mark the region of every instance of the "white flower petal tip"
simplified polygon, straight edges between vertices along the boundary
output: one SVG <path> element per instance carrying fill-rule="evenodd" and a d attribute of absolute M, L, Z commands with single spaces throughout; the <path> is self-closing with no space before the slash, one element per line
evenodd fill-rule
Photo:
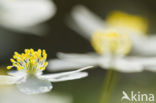
<path fill-rule="evenodd" d="M 18 84 L 17 85 L 20 91 L 26 94 L 36 94 L 48 92 L 52 89 L 52 85 L 49 81 L 45 80 L 39 79 L 36 77 L 29 77 L 26 79 L 27 80 L 22 83 Z"/>
<path fill-rule="evenodd" d="M 93 32 L 98 29 L 100 29 L 100 30 L 104 28 L 105 28 L 105 24 L 103 20 L 97 16 L 87 8 L 81 5 L 77 5 L 79 6 L 74 7 L 72 12 L 71 15 L 71 19 L 68 19 L 68 24 L 69 24 L 68 26 L 72 29 L 79 33 L 83 36 L 87 38 L 87 39 L 91 39 L 89 38 L 91 37 Z"/>

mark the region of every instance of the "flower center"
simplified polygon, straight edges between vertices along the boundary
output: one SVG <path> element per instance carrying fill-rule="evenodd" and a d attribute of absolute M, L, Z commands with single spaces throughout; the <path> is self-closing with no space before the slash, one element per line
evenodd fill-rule
<path fill-rule="evenodd" d="M 148 24 L 145 18 L 139 17 L 141 16 L 136 16 L 128 14 L 118 11 L 113 11 L 115 12 L 110 13 L 106 19 L 107 24 L 111 27 L 120 28 L 126 28 L 124 29 L 136 32 L 141 32 L 142 34 L 146 34 L 148 28 Z"/>
<path fill-rule="evenodd" d="M 46 62 L 47 56 L 46 51 L 44 50 L 38 49 L 38 51 L 34 51 L 33 49 L 25 49 L 25 53 L 20 54 L 16 52 L 14 54 L 13 59 L 10 59 L 11 63 L 12 61 L 12 66 L 8 66 L 7 69 L 11 69 L 12 67 L 16 67 L 18 71 L 19 70 L 23 70 L 27 72 L 29 74 L 33 74 L 39 71 L 41 71 L 45 70 L 45 69 L 48 64 L 47 60 Z"/>
<path fill-rule="evenodd" d="M 91 42 L 92 46 L 93 46 L 97 53 L 102 54 L 113 54 L 124 55 L 130 52 L 131 48 L 131 41 L 128 35 L 124 34 L 120 34 L 116 32 L 95 32 L 95 33 L 92 37 Z"/>

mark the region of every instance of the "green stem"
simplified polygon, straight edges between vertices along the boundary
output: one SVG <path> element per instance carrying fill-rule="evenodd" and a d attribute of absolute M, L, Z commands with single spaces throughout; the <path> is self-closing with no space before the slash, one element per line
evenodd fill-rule
<path fill-rule="evenodd" d="M 116 76 L 116 71 L 115 71 L 111 69 L 107 71 L 109 72 L 106 74 L 106 78 L 105 78 L 102 90 L 101 98 L 99 102 L 100 103 L 109 103 L 109 101 L 113 87 L 114 87 Z"/>

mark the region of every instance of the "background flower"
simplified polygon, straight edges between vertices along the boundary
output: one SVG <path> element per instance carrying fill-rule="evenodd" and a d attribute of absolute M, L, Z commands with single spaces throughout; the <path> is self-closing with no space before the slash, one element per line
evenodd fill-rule
<path fill-rule="evenodd" d="M 63 70 L 71 68 L 75 68 L 92 65 L 99 66 L 103 68 L 104 69 L 112 69 L 116 70 L 120 72 L 129 72 L 127 73 L 134 72 L 140 72 L 146 69 L 147 70 L 152 70 L 147 68 L 151 66 L 155 67 L 156 59 L 155 57 L 141 57 L 127 56 L 128 53 L 130 53 L 132 45 L 131 42 L 130 38 L 128 35 L 120 33 L 120 32 L 106 30 L 106 31 L 95 32 L 92 37 L 91 40 L 92 47 L 95 49 L 95 53 L 81 54 L 63 54 L 59 53 L 58 55 L 58 59 L 50 60 L 48 69 L 57 71 L 58 70 Z"/>
<path fill-rule="evenodd" d="M 126 13 L 121 11 L 113 11 L 107 14 L 106 19 L 103 19 L 99 17 L 87 8 L 85 6 L 79 5 L 75 7 L 71 13 L 71 17 L 68 21 L 68 26 L 77 32 L 81 35 L 85 37 L 90 40 L 90 39 L 95 31 L 102 30 L 106 30 L 109 28 L 114 29 L 118 31 L 122 32 L 128 35 L 130 35 L 131 38 L 133 43 L 133 48 L 132 52 L 136 53 L 138 55 L 155 55 L 156 52 L 155 51 L 156 49 L 154 45 L 156 44 L 155 40 L 156 42 L 155 36 L 150 36 L 152 35 L 147 36 L 148 26 L 147 20 L 144 18 L 140 16 Z"/>
<path fill-rule="evenodd" d="M 1 0 L 0 3 L 0 15 L 1 13 L 0 20 L 0 25 L 7 28 L 15 30 L 28 32 L 33 31 L 35 31 L 35 27 L 34 26 L 40 23 L 42 23 L 53 17 L 56 12 L 56 7 L 54 3 L 52 1 L 48 0 Z M 34 27 L 33 29 L 31 28 Z"/>

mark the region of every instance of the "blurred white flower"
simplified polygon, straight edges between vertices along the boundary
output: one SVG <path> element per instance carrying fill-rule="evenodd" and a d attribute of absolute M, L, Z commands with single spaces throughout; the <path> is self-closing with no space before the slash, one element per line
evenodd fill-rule
<path fill-rule="evenodd" d="M 129 36 L 115 31 L 109 30 L 107 31 L 101 31 L 95 32 L 91 39 L 91 43 L 93 47 L 97 53 L 81 54 L 67 54 L 59 53 L 58 55 L 58 59 L 50 60 L 49 63 L 48 69 L 51 70 L 58 70 L 78 68 L 85 66 L 93 65 L 95 66 L 97 65 L 105 69 L 114 69 L 121 72 L 128 72 L 126 73 L 133 72 L 139 72 L 143 71 L 146 67 L 155 65 L 156 61 L 156 58 L 152 57 L 140 57 L 126 56 L 131 50 L 131 45 L 132 47 L 131 41 Z"/>
<path fill-rule="evenodd" d="M 43 75 L 42 73 L 45 69 L 48 64 L 48 62 L 46 62 L 47 55 L 44 49 L 42 52 L 40 49 L 37 51 L 32 50 L 34 49 L 25 49 L 25 53 L 20 54 L 16 52 L 15 51 L 15 55 L 12 57 L 15 59 L 11 59 L 9 60 L 13 63 L 12 66 L 8 66 L 7 69 L 12 69 L 10 68 L 16 67 L 18 71 L 10 72 L 8 76 L 2 75 L 0 75 L 0 84 L 6 84 L 10 85 L 13 84 L 17 84 L 17 85 L 20 90 L 21 91 L 27 94 L 35 94 L 47 92 L 51 90 L 52 89 L 52 85 L 51 82 L 58 82 L 70 80 L 79 79 L 88 76 L 88 73 L 84 72 L 80 72 L 82 71 L 92 67 L 91 66 L 82 68 L 77 70 L 68 72 L 52 74 L 47 74 Z"/>
<path fill-rule="evenodd" d="M 53 0 L 1 0 L 0 3 L 0 25 L 2 25 L 4 27 L 9 28 L 14 30 L 23 31 L 31 28 L 31 27 L 43 22 L 53 17 L 56 11 L 56 7 L 52 1 Z"/>
<path fill-rule="evenodd" d="M 156 36 L 147 36 L 148 24 L 146 19 L 139 16 L 133 15 L 118 11 L 115 11 L 111 13 L 107 16 L 105 20 L 104 20 L 96 15 L 85 7 L 83 6 L 76 6 L 73 10 L 71 14 L 71 18 L 72 19 L 68 20 L 68 26 L 72 28 L 72 29 L 76 31 L 81 35 L 85 37 L 90 40 L 95 31 L 100 30 L 105 30 L 109 28 L 114 29 L 116 30 L 124 33 L 130 35 L 130 36 L 132 40 L 132 52 L 139 54 L 146 55 L 156 55 L 156 49 L 155 44 L 156 46 Z"/>
<path fill-rule="evenodd" d="M 26 95 L 20 92 L 15 88 L 13 87 L 0 87 L 0 103 L 72 103 L 72 99 L 71 96 L 58 93 L 57 93 L 53 92 L 55 93 L 46 94 L 30 95 Z"/>

